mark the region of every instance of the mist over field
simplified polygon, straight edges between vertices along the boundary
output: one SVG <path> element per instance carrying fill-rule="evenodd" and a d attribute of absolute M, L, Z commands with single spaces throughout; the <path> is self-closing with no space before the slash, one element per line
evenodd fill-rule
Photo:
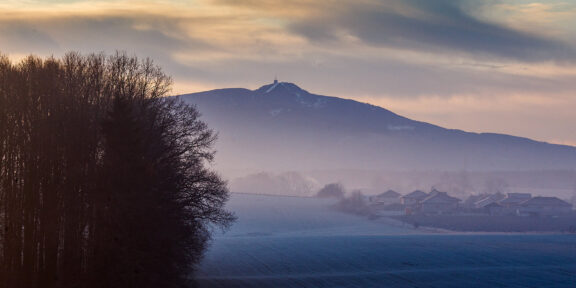
<path fill-rule="evenodd" d="M 574 248 L 576 221 L 573 206 L 576 199 L 576 147 L 550 144 L 516 136 L 486 133 L 480 134 L 448 129 L 403 117 L 383 108 L 345 99 L 312 94 L 294 84 L 275 81 L 256 90 L 238 89 L 222 89 L 178 96 L 203 111 L 203 118 L 219 132 L 216 166 L 228 178 L 232 196 L 227 207 L 239 217 L 230 231 L 216 236 L 196 276 L 201 287 L 557 287 L 571 287 L 576 279 L 576 252 Z M 418 192 L 424 195 L 415 202 L 408 196 Z M 437 204 L 444 198 L 456 204 Z"/>
<path fill-rule="evenodd" d="M 0 288 L 230 287 L 453 288 L 576 288 L 576 40 L 576 0 L 314 0 L 247 0 L 0 0 Z"/>
<path fill-rule="evenodd" d="M 203 117 L 219 134 L 216 166 L 230 181 L 231 191 L 265 194 L 311 196 L 326 183 L 340 182 L 351 190 L 359 189 L 368 194 L 377 194 L 392 188 L 404 194 L 417 190 L 429 190 L 435 187 L 464 198 L 472 194 L 522 192 L 545 196 L 557 196 L 570 200 L 576 191 L 576 147 L 550 144 L 516 136 L 487 133 L 471 133 L 459 130 L 447 129 L 428 123 L 411 120 L 383 108 L 347 99 L 317 95 L 309 92 L 292 83 L 274 82 L 255 90 L 241 89 L 222 89 L 178 96 L 183 100 L 198 107 L 202 111 Z"/>
<path fill-rule="evenodd" d="M 388 219 L 373 219 L 341 213 L 330 208 L 334 200 L 240 194 L 233 194 L 228 207 L 237 213 L 238 221 L 230 231 L 216 237 L 197 274 L 199 287 L 450 287 L 544 287 L 565 288 L 572 287 L 576 278 L 576 235 L 531 233 L 516 234 L 506 233 L 457 233 L 439 229 L 418 228 Z"/>

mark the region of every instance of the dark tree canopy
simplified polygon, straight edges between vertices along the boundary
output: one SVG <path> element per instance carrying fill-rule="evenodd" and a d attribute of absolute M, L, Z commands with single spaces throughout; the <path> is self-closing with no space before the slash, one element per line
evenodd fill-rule
<path fill-rule="evenodd" d="M 7 57 L 0 57 L 0 287 L 181 287 L 185 285 L 206 246 L 213 228 L 228 226 L 233 220 L 233 215 L 223 209 L 228 193 L 225 182 L 207 166 L 213 160 L 215 135 L 199 118 L 199 111 L 175 99 L 166 97 L 172 80 L 149 60 L 139 60 L 121 53 L 109 57 L 99 54 L 84 56 L 71 52 L 61 59 L 29 57 L 14 65 Z"/>
<path fill-rule="evenodd" d="M 344 187 L 339 183 L 331 183 L 326 185 L 317 192 L 316 196 L 322 198 L 340 198 L 344 197 L 346 192 L 345 191 Z"/>
<path fill-rule="evenodd" d="M 354 214 L 368 216 L 370 213 L 368 207 L 366 203 L 365 198 L 361 191 L 357 190 L 351 192 L 351 195 L 345 198 L 343 198 L 336 204 L 336 208 L 341 211 Z"/>

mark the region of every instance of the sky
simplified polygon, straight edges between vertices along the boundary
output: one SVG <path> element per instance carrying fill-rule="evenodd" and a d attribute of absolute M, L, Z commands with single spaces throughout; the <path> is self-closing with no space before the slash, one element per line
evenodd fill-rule
<path fill-rule="evenodd" d="M 404 116 L 449 128 L 478 132 L 504 133 L 560 144 L 576 145 L 576 0 L 570 0 L 314 0 L 160 0 L 152 1 L 100 0 L 95 1 L 77 0 L 2 0 L 0 4 L 0 52 L 16 60 L 30 54 L 42 56 L 60 56 L 69 51 L 114 53 L 117 49 L 141 57 L 150 57 L 174 79 L 173 94 L 180 94 L 220 88 L 240 87 L 254 89 L 269 83 L 277 76 L 280 81 L 293 82 L 312 93 L 353 99 L 381 106 Z"/>

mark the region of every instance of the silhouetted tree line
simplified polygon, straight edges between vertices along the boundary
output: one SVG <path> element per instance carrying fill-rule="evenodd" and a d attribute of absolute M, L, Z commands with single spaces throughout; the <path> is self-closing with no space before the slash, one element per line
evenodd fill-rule
<path fill-rule="evenodd" d="M 336 209 L 343 212 L 359 215 L 366 216 L 372 216 L 369 208 L 366 202 L 365 197 L 360 190 L 355 190 L 347 197 L 342 198 L 335 206 Z"/>
<path fill-rule="evenodd" d="M 200 120 L 197 110 L 173 98 L 166 98 L 172 80 L 149 60 L 139 60 L 121 53 L 111 56 L 97 54 L 84 56 L 72 52 L 60 59 L 29 57 L 15 64 L 6 57 L 0 55 L 0 287 L 181 287 L 186 284 L 195 264 L 199 261 L 213 228 L 228 226 L 235 217 L 223 209 L 228 193 L 225 183 L 205 165 L 215 157 L 212 147 L 216 135 Z"/>
<path fill-rule="evenodd" d="M 345 189 L 343 185 L 339 183 L 329 183 L 331 184 L 327 184 L 317 192 L 316 197 L 323 198 L 344 198 L 346 193 Z"/>

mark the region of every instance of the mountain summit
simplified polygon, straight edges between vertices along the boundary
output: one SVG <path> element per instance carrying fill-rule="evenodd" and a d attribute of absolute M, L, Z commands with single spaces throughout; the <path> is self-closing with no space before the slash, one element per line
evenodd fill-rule
<path fill-rule="evenodd" d="M 295 84 L 287 82 L 279 82 L 276 80 L 271 84 L 265 85 L 256 90 L 259 93 L 275 95 L 289 94 L 296 95 L 309 94 L 308 92 L 302 89 Z"/>
<path fill-rule="evenodd" d="M 190 104 L 197 105 L 207 123 L 219 132 L 218 153 L 218 162 L 232 170 L 261 171 L 276 171 L 318 169 L 457 170 L 505 170 L 572 169 L 576 168 L 576 147 L 557 145 L 534 141 L 526 138 L 490 133 L 471 133 L 459 130 L 446 129 L 435 125 L 406 118 L 380 107 L 347 99 L 312 94 L 292 83 L 274 81 L 255 90 L 237 88 L 221 89 L 179 96 Z"/>

